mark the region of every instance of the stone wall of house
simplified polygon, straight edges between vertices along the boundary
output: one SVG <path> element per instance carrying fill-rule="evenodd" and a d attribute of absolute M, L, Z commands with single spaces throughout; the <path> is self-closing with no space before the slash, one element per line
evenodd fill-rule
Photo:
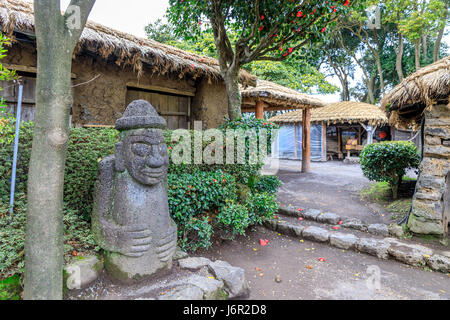
<path fill-rule="evenodd" d="M 417 183 L 416 192 L 413 199 L 412 211 L 408 222 L 408 226 L 413 232 L 423 234 L 443 234 L 447 229 L 449 210 L 448 205 L 450 194 L 449 178 L 450 172 L 450 104 L 448 105 L 438 105 L 434 106 L 429 110 L 425 111 L 425 118 L 424 157 L 420 167 L 420 177 Z"/>
<path fill-rule="evenodd" d="M 193 99 L 192 104 L 192 116 L 193 120 L 202 121 L 202 125 L 203 129 L 216 128 L 221 125 L 228 114 L 228 101 L 225 83 L 209 83 L 206 79 L 198 82 L 196 95 Z M 191 125 L 192 129 L 193 125 Z"/>

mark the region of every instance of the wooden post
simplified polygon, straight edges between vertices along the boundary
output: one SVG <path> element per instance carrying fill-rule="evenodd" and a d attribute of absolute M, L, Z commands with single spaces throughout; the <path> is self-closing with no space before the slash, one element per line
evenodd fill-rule
<path fill-rule="evenodd" d="M 342 152 L 342 141 L 341 130 L 338 126 L 337 128 L 337 132 L 338 144 L 338 151 L 339 153 Z"/>
<path fill-rule="evenodd" d="M 257 120 L 258 119 L 264 119 L 264 102 L 262 101 L 257 101 L 256 106 L 255 115 Z"/>
<path fill-rule="evenodd" d="M 297 129 L 298 124 L 296 123 L 294 123 L 294 158 L 297 159 L 298 159 L 298 146 L 297 141 L 298 131 L 298 127 Z"/>
<path fill-rule="evenodd" d="M 310 108 L 305 108 L 303 111 L 303 132 L 302 155 L 302 173 L 306 173 L 310 172 L 311 146 L 311 125 L 310 121 L 311 119 L 311 115 Z"/>

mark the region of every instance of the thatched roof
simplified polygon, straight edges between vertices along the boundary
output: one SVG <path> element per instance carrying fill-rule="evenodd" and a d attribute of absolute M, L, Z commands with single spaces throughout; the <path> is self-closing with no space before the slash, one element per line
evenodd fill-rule
<path fill-rule="evenodd" d="M 325 123 L 329 125 L 333 124 L 362 123 L 372 125 L 381 125 L 388 122 L 386 115 L 378 106 L 360 102 L 344 101 L 346 102 L 341 102 L 328 104 L 324 107 L 311 110 L 311 123 Z M 268 120 L 278 123 L 298 123 L 302 122 L 302 110 L 295 110 L 297 111 L 290 112 L 276 116 Z"/>
<path fill-rule="evenodd" d="M 244 108 L 249 105 L 254 105 L 258 100 L 264 102 L 273 108 L 284 109 L 296 109 L 308 107 L 317 108 L 326 105 L 322 101 L 314 97 L 310 96 L 271 82 L 262 80 L 258 80 L 257 87 L 249 87 L 246 89 L 240 91 L 243 99 Z"/>
<path fill-rule="evenodd" d="M 189 75 L 194 78 L 205 77 L 211 81 L 222 79 L 219 66 L 217 60 L 187 52 L 180 49 L 151 40 L 137 37 L 93 22 L 88 21 L 74 54 L 79 54 L 86 50 L 97 54 L 105 59 L 112 58 L 116 59 L 115 63 L 122 66 L 131 65 L 140 77 L 143 72 L 143 63 L 149 64 L 153 73 L 163 74 L 170 73 L 178 74 L 179 78 Z M 29 33 L 34 33 L 34 12 L 32 3 L 20 0 L 1 0 L 0 5 L 0 29 L 5 33 L 12 36 L 14 31 Z M 240 83 L 255 85 L 257 78 L 242 69 L 240 76 Z"/>
<path fill-rule="evenodd" d="M 450 56 L 449 56 L 419 70 L 407 77 L 388 94 L 382 99 L 382 106 L 386 111 L 390 113 L 390 123 L 400 128 L 412 128 L 417 127 L 420 121 L 420 117 L 425 107 L 430 107 L 438 102 L 448 103 L 450 94 Z"/>

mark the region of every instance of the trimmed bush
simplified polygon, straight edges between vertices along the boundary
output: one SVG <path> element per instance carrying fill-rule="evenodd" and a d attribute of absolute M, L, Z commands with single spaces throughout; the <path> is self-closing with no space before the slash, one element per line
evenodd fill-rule
<path fill-rule="evenodd" d="M 398 188 L 407 169 L 417 169 L 420 163 L 420 157 L 416 146 L 412 142 L 404 141 L 391 141 L 389 142 L 385 142 L 367 145 L 362 151 L 360 157 L 361 168 L 365 176 L 370 180 L 380 182 L 388 182 L 392 191 L 393 199 L 398 199 Z"/>

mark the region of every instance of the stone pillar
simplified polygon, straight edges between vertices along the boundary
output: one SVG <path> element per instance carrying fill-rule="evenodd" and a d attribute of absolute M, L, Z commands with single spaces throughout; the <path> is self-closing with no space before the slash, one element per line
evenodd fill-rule
<path fill-rule="evenodd" d="M 447 195 L 446 191 L 448 182 L 447 176 L 450 170 L 450 107 L 445 105 L 436 105 L 429 110 L 425 111 L 424 146 L 424 151 L 423 160 L 420 166 L 420 175 L 413 200 L 412 211 L 408 222 L 408 226 L 413 232 L 421 234 L 433 234 L 440 235 L 444 233 L 444 208 L 445 206 L 444 199 Z"/>

